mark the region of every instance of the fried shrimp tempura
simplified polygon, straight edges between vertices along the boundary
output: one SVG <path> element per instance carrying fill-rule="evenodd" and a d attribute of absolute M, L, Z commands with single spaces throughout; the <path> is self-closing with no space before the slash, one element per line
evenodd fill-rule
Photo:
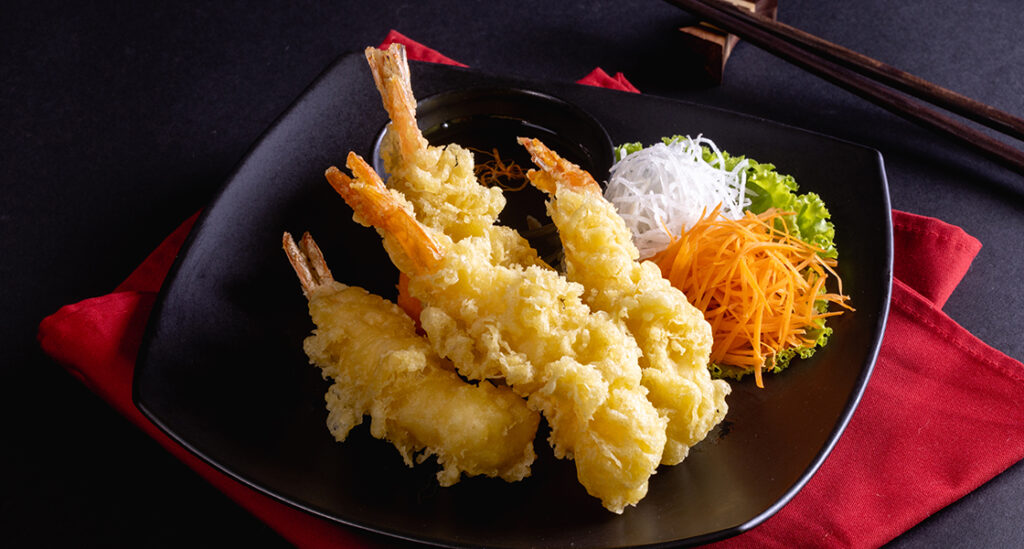
<path fill-rule="evenodd" d="M 535 457 L 533 443 L 540 417 L 509 389 L 483 381 L 475 385 L 463 381 L 449 364 L 435 354 L 427 341 L 417 334 L 412 320 L 397 306 L 358 287 L 346 286 L 333 279 L 320 251 L 307 232 L 298 246 L 288 233 L 283 234 L 283 246 L 303 288 L 316 329 L 303 343 L 311 362 L 321 367 L 323 376 L 335 380 L 326 395 L 329 430 L 338 441 L 344 441 L 350 431 L 369 414 L 371 435 L 392 443 L 410 467 L 434 454 L 442 470 L 436 474 L 441 487 L 456 484 L 462 474 L 498 477 L 510 482 L 528 477 Z"/>
<path fill-rule="evenodd" d="M 391 44 L 387 50 L 369 47 L 364 52 L 384 106 L 391 120 L 381 144 L 380 154 L 388 175 L 387 186 L 400 191 L 411 204 L 420 223 L 442 232 L 455 241 L 471 236 L 487 236 L 491 241 L 494 261 L 498 263 L 531 265 L 542 263 L 537 253 L 520 234 L 513 229 L 494 223 L 507 202 L 500 188 L 480 185 L 474 173 L 474 158 L 472 152 L 454 143 L 441 147 L 429 145 L 416 123 L 416 101 L 412 91 L 409 68 L 405 48 L 400 44 Z"/>
<path fill-rule="evenodd" d="M 588 492 L 617 514 L 637 502 L 647 493 L 648 481 L 660 462 L 665 443 L 666 421 L 648 400 L 640 383 L 639 350 L 631 337 L 604 313 L 593 313 L 579 300 L 582 289 L 549 269 L 492 263 L 491 240 L 485 236 L 467 237 L 457 241 L 418 222 L 401 193 L 387 189 L 375 172 L 357 155 L 350 153 L 347 164 L 357 178 L 353 179 L 332 166 L 325 175 L 354 211 L 353 220 L 377 229 L 394 264 L 410 278 L 410 292 L 425 305 L 420 319 L 429 339 L 442 356 L 450 358 L 463 376 L 476 379 L 501 378 L 546 417 L 551 428 L 550 441 L 558 458 L 574 458 L 579 479 Z"/>
<path fill-rule="evenodd" d="M 651 402 L 669 418 L 668 440 L 662 460 L 663 464 L 673 465 L 683 461 L 692 446 L 704 439 L 708 432 L 723 419 L 727 411 L 726 396 L 731 391 L 727 381 L 711 379 L 708 366 L 712 343 L 711 328 L 699 310 L 690 304 L 684 294 L 663 277 L 658 267 L 652 262 L 638 262 L 639 253 L 632 241 L 630 232 L 612 204 L 603 198 L 599 184 L 586 171 L 560 157 L 537 139 L 519 138 L 541 170 L 531 170 L 527 176 L 535 186 L 549 195 L 548 212 L 558 229 L 563 246 L 568 278 L 583 285 L 585 302 L 594 309 L 604 311 L 624 323 L 642 350 L 643 385 L 648 389 Z"/>

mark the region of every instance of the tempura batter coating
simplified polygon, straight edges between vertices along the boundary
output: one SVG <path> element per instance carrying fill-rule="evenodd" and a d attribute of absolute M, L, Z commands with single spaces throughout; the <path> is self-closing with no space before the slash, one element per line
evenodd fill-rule
<path fill-rule="evenodd" d="M 324 377 L 335 380 L 326 395 L 329 430 L 338 441 L 344 441 L 350 431 L 369 414 L 371 435 L 392 443 L 410 467 L 434 454 L 442 470 L 436 475 L 441 486 L 449 486 L 459 481 L 461 474 L 498 477 L 511 482 L 527 477 L 535 457 L 533 443 L 540 417 L 522 399 L 506 388 L 499 388 L 486 381 L 474 385 L 463 381 L 450 364 L 438 357 L 427 341 L 416 333 L 413 321 L 396 305 L 357 287 L 346 286 L 331 279 L 325 266 L 305 270 L 307 282 L 303 283 L 315 329 L 303 346 L 312 363 L 321 367 Z M 301 280 L 304 259 L 286 232 L 284 245 Z M 316 262 L 319 250 L 307 235 L 302 244 Z"/>
<path fill-rule="evenodd" d="M 535 250 L 515 230 L 494 223 L 507 202 L 500 188 L 479 185 L 474 172 L 474 157 L 470 151 L 454 143 L 442 147 L 429 145 L 416 123 L 416 101 L 413 94 L 405 48 L 399 44 L 392 44 L 385 50 L 366 48 L 365 54 L 383 103 L 391 119 L 381 143 L 380 153 L 388 176 L 387 185 L 403 194 L 412 206 L 420 223 L 444 233 L 455 241 L 471 236 L 486 236 L 491 240 L 493 258 L 501 263 L 530 265 L 542 263 Z"/>
<path fill-rule="evenodd" d="M 409 291 L 425 305 L 420 321 L 435 349 L 451 360 L 463 375 L 477 379 L 500 377 L 545 416 L 552 429 L 550 441 L 558 457 L 574 457 L 580 482 L 609 509 L 617 513 L 646 495 L 649 477 L 655 472 L 665 446 L 665 421 L 646 398 L 646 390 L 640 385 L 639 350 L 631 337 L 604 313 L 593 313 L 579 300 L 582 288 L 550 270 L 532 266 L 494 264 L 491 240 L 484 236 L 467 237 L 455 242 L 445 235 L 419 224 L 399 193 L 387 190 L 371 168 L 350 152 L 348 166 L 356 176 L 356 181 L 332 167 L 326 176 L 353 209 L 355 221 L 376 227 L 393 262 L 410 278 Z"/>
<path fill-rule="evenodd" d="M 519 139 L 530 152 L 541 170 L 532 170 L 527 174 L 533 184 L 553 197 L 548 204 L 548 212 L 558 228 L 564 251 L 567 277 L 585 287 L 584 301 L 594 309 L 604 311 L 625 324 L 642 351 L 643 383 L 653 404 L 669 418 L 668 437 L 662 463 L 672 465 L 679 463 L 687 456 L 689 448 L 705 438 L 708 432 L 723 419 L 728 409 L 725 399 L 731 388 L 726 381 L 711 379 L 708 364 L 712 343 L 712 330 L 700 311 L 689 303 L 684 294 L 663 277 L 658 267 L 650 261 L 638 262 L 639 253 L 632 240 L 630 232 L 612 204 L 603 198 L 599 185 L 586 171 L 561 158 L 538 140 Z"/>

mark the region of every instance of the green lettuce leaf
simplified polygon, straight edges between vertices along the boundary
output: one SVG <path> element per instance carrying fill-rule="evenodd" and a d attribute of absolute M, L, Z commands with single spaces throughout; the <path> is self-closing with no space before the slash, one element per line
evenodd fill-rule
<path fill-rule="evenodd" d="M 629 154 L 636 152 L 644 148 L 643 144 L 640 142 L 635 142 L 629 143 L 622 144 L 614 148 L 614 157 L 616 162 L 620 160 Z"/>

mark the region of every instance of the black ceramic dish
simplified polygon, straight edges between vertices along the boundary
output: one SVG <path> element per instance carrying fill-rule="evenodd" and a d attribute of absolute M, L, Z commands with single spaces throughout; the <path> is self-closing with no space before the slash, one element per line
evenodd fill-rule
<path fill-rule="evenodd" d="M 690 545 L 728 537 L 756 526 L 787 503 L 815 472 L 840 436 L 870 376 L 886 320 L 891 277 L 892 244 L 888 193 L 879 153 L 820 135 L 732 113 L 669 100 L 567 84 L 528 83 L 450 67 L 412 63 L 413 88 L 420 98 L 454 90 L 510 88 L 536 90 L 559 98 L 594 116 L 615 142 L 654 142 L 663 135 L 704 133 L 724 149 L 772 163 L 824 198 L 834 215 L 844 288 L 857 310 L 833 320 L 833 342 L 811 359 L 797 362 L 783 374 L 769 377 L 764 391 L 747 382 L 734 383 L 726 422 L 693 450 L 683 465 L 660 468 L 646 499 L 620 516 L 607 512 L 577 484 L 572 462 L 554 459 L 541 439 L 532 477 L 515 484 L 473 477 L 445 490 L 436 486 L 432 461 L 407 469 L 394 449 L 359 428 L 341 445 L 327 433 L 323 400 L 326 384 L 301 351 L 301 343 L 312 327 L 298 283 L 280 248 L 280 233 L 309 231 L 317 238 L 337 279 L 392 298 L 396 276 L 374 231 L 352 223 L 350 211 L 322 178 L 325 167 L 342 164 L 349 149 L 370 158 L 386 117 L 362 55 L 350 55 L 333 64 L 265 134 L 204 213 L 165 284 L 148 327 L 136 369 L 134 399 L 141 410 L 175 440 L 233 477 L 289 504 L 331 520 L 403 538 L 450 546 L 535 547 L 601 547 Z"/>

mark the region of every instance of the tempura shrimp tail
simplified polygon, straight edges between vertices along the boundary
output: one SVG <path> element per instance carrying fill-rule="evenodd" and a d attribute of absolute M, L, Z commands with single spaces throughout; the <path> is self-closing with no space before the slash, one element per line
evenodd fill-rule
<path fill-rule="evenodd" d="M 354 211 L 354 220 L 363 225 L 375 227 L 383 238 L 386 248 L 400 270 L 407 273 L 430 270 L 439 263 L 442 253 L 441 244 L 437 241 L 441 236 L 418 222 L 411 206 L 400 193 L 388 189 L 375 171 L 357 154 L 350 152 L 347 159 L 347 166 L 357 178 L 352 178 L 333 166 L 325 172 L 325 176 L 331 185 Z"/>
<path fill-rule="evenodd" d="M 549 195 L 548 211 L 558 229 L 562 241 L 568 278 L 585 287 L 584 301 L 594 309 L 606 312 L 623 323 L 642 351 L 643 384 L 649 391 L 648 398 L 669 419 L 668 440 L 662 459 L 663 464 L 677 464 L 685 458 L 690 448 L 704 438 L 711 429 L 721 421 L 727 410 L 725 399 L 731 388 L 724 380 L 712 380 L 707 366 L 712 344 L 711 329 L 701 312 L 689 303 L 685 295 L 662 276 L 657 266 L 650 262 L 637 262 L 639 254 L 632 241 L 630 232 L 612 204 L 603 198 L 598 184 L 587 172 L 561 157 L 538 140 L 519 138 L 539 168 L 528 173 L 530 182 Z"/>
<path fill-rule="evenodd" d="M 599 184 L 590 173 L 560 156 L 538 139 L 532 138 L 519 137 L 517 141 L 526 148 L 531 155 L 531 159 L 541 169 L 528 171 L 528 177 L 531 183 L 540 190 L 554 197 L 558 188 L 563 187 L 579 192 L 586 192 L 600 197 L 602 192 Z"/>
<path fill-rule="evenodd" d="M 366 48 L 364 52 L 384 106 L 391 120 L 390 130 L 398 141 L 403 157 L 410 159 L 414 157 L 418 151 L 425 150 L 428 144 L 417 124 L 416 117 L 416 101 L 411 86 L 411 81 L 405 46 L 396 43 L 391 45 L 385 50 L 372 47 Z"/>
<path fill-rule="evenodd" d="M 461 379 L 450 365 L 434 353 L 428 342 L 416 333 L 413 321 L 393 304 L 360 288 L 340 284 L 332 278 L 318 246 L 307 233 L 298 244 L 285 232 L 282 244 L 308 298 L 310 314 L 317 329 L 303 343 L 311 362 L 320 367 L 325 378 L 334 379 L 325 397 L 328 411 L 327 428 L 338 441 L 345 441 L 351 429 L 370 416 L 370 434 L 393 444 L 409 467 L 435 455 L 441 468 L 436 477 L 443 487 L 458 482 L 462 474 L 498 477 L 511 482 L 527 477 L 535 457 L 533 443 L 540 416 L 510 390 L 487 383 L 470 384 Z"/>
<path fill-rule="evenodd" d="M 308 297 L 317 289 L 328 286 L 335 282 L 319 247 L 308 233 L 305 233 L 298 244 L 294 240 L 289 232 L 284 232 L 282 239 L 282 245 L 288 259 L 299 280 L 304 293 Z"/>

